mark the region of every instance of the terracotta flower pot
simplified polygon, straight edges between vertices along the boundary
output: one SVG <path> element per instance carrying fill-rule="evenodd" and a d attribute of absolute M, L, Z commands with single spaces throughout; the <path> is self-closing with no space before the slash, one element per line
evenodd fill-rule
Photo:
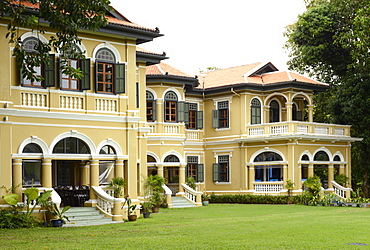
<path fill-rule="evenodd" d="M 131 221 L 136 221 L 137 217 L 137 215 L 128 215 L 128 220 Z"/>

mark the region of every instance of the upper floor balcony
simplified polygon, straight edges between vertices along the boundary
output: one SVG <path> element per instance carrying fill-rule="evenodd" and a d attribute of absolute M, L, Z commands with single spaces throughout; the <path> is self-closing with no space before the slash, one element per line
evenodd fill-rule
<path fill-rule="evenodd" d="M 268 123 L 264 124 L 248 125 L 246 127 L 246 134 L 241 135 L 242 139 L 246 138 L 250 139 L 254 139 L 254 138 L 259 140 L 267 138 L 287 138 L 285 137 L 294 138 L 308 138 L 312 140 L 314 136 L 319 139 L 332 140 L 345 140 L 347 139 L 353 141 L 354 138 L 350 139 L 350 125 L 344 125 L 330 124 L 309 122 L 293 121 L 285 121 L 287 122 Z"/>

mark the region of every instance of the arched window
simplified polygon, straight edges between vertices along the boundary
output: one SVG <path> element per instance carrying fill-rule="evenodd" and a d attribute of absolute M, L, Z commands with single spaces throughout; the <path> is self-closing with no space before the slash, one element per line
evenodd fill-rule
<path fill-rule="evenodd" d="M 302 156 L 301 159 L 303 161 L 309 161 L 309 159 L 308 154 L 307 156 L 306 154 Z"/>
<path fill-rule="evenodd" d="M 146 91 L 146 103 L 147 113 L 146 111 L 147 116 L 147 120 L 148 122 L 152 122 L 156 120 L 156 100 L 154 100 L 154 96 L 153 95 L 150 91 Z"/>
<path fill-rule="evenodd" d="M 179 158 L 177 156 L 173 155 L 170 155 L 166 157 L 164 161 L 165 162 L 180 162 Z"/>
<path fill-rule="evenodd" d="M 258 162 L 275 161 L 281 161 L 283 160 L 281 156 L 278 154 L 274 152 L 264 152 L 255 157 L 254 162 Z"/>
<path fill-rule="evenodd" d="M 150 162 L 156 162 L 156 160 L 153 156 L 149 155 L 147 155 L 147 160 L 148 164 Z"/>
<path fill-rule="evenodd" d="M 85 142 L 80 139 L 72 137 L 68 137 L 61 140 L 56 144 L 53 150 L 53 153 L 68 154 L 90 154 L 90 150 L 88 146 Z"/>
<path fill-rule="evenodd" d="M 177 122 L 177 114 L 178 102 L 178 98 L 176 94 L 172 91 L 170 91 L 166 93 L 165 98 L 165 122 Z"/>
<path fill-rule="evenodd" d="M 255 181 L 269 181 L 267 182 L 274 181 L 281 181 L 283 180 L 283 176 L 282 165 L 278 164 L 280 165 L 259 165 L 261 166 L 256 165 L 255 168 Z M 274 152 L 264 152 L 255 157 L 254 162 L 260 162 L 279 161 L 283 161 L 282 157 L 278 154 Z"/>
<path fill-rule="evenodd" d="M 85 68 L 87 68 L 85 65 L 88 61 L 88 72 L 90 73 L 90 60 L 81 60 L 77 59 L 74 55 L 77 53 L 81 53 L 81 49 L 77 46 L 76 45 L 68 52 L 66 56 L 66 57 L 70 58 L 65 62 L 67 67 L 68 66 L 69 66 L 75 69 L 79 68 L 83 71 L 84 76 L 83 78 L 85 78 L 87 73 L 84 72 Z M 60 71 L 61 84 L 60 88 L 66 90 L 81 90 L 81 83 L 82 79 L 81 80 L 74 77 L 73 76 L 64 74 Z M 90 89 L 88 88 L 82 88 L 83 89 Z"/>
<path fill-rule="evenodd" d="M 23 47 L 25 50 L 29 55 L 27 56 L 31 56 L 31 54 L 37 54 L 39 53 L 36 48 L 40 42 L 37 38 L 33 37 L 28 37 L 30 38 L 26 38 L 23 42 Z M 22 75 L 23 69 L 28 66 L 26 65 L 28 64 L 24 63 L 22 68 L 21 69 L 21 79 L 23 79 L 21 83 L 23 87 L 24 86 L 37 87 L 42 87 L 42 81 L 40 80 L 31 81 L 31 80 L 27 78 Z M 32 68 L 34 71 L 33 75 L 36 77 L 43 77 L 42 73 L 43 69 L 42 65 L 38 66 L 35 66 Z"/>
<path fill-rule="evenodd" d="M 253 98 L 251 102 L 251 124 L 261 124 L 261 105 L 260 101 L 256 98 Z"/>
<path fill-rule="evenodd" d="M 115 155 L 116 153 L 115 149 L 111 146 L 110 145 L 106 145 L 102 147 L 99 153 L 100 154 L 104 154 Z"/>
<path fill-rule="evenodd" d="M 329 161 L 329 157 L 327 153 L 323 151 L 320 151 L 316 153 L 314 157 L 314 161 Z"/>
<path fill-rule="evenodd" d="M 32 143 L 30 143 L 26 145 L 23 150 L 22 153 L 34 153 L 38 154 L 43 153 L 41 148 L 38 144 Z"/>
<path fill-rule="evenodd" d="M 280 120 L 280 110 L 278 102 L 275 100 L 274 100 L 270 102 L 270 123 L 277 122 L 281 121 Z"/>
<path fill-rule="evenodd" d="M 110 50 L 106 48 L 101 48 L 96 54 L 96 60 L 95 64 L 96 68 L 96 92 L 103 93 L 125 93 L 125 64 L 116 63 L 116 59 L 114 53 Z"/>
<path fill-rule="evenodd" d="M 336 155 L 333 160 L 334 161 L 341 161 L 341 160 L 340 156 Z"/>

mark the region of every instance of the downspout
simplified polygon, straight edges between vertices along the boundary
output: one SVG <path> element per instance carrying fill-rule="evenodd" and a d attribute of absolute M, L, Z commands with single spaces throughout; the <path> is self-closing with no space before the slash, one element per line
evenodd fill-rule
<path fill-rule="evenodd" d="M 234 94 L 238 96 L 240 96 L 240 94 L 236 93 L 232 87 L 230 90 L 233 94 Z"/>

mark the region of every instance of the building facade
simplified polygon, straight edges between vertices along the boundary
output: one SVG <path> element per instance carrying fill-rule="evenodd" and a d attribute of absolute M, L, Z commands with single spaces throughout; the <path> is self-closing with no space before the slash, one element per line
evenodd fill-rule
<path fill-rule="evenodd" d="M 328 88 L 327 84 L 320 83 L 291 72 L 280 72 L 272 63 L 259 63 L 208 72 L 194 78 L 160 61 L 167 58 L 165 54 L 156 54 L 141 49 L 136 46 L 162 36 L 157 29 L 146 28 L 132 23 L 119 13 L 113 10 L 106 15 L 110 24 L 96 32 L 82 31 L 79 35 L 83 42 L 75 47 L 86 55 L 84 60 L 71 60 L 71 66 L 82 69 L 83 79 L 77 79 L 59 72 L 58 62 L 60 55 L 58 50 L 50 54 L 50 64 L 34 67 L 35 73 L 44 77 L 43 81 L 31 81 L 23 78 L 12 54 L 12 45 L 5 39 L 7 20 L 2 18 L 0 27 L 0 54 L 3 64 L 0 70 L 0 185 L 7 188 L 14 187 L 14 192 L 21 197 L 24 189 L 31 186 L 37 187 L 41 190 L 52 189 L 57 190 L 63 205 L 82 206 L 100 206 L 102 188 L 114 177 L 123 177 L 127 182 L 124 192 L 136 202 L 144 195 L 143 181 L 149 174 L 157 174 L 166 178 L 168 190 L 174 195 L 183 196 L 187 193 L 186 177 L 193 177 L 197 184 L 197 191 L 218 194 L 237 193 L 281 195 L 287 192 L 285 185 L 289 179 L 295 184 L 293 193 L 302 193 L 302 182 L 310 176 L 319 175 L 327 192 L 333 192 L 335 176 L 341 174 L 351 177 L 351 142 L 359 140 L 350 136 L 350 126 L 315 123 L 313 119 L 313 95 Z M 20 29 L 22 42 L 28 53 L 33 53 L 35 44 L 47 41 L 53 33 L 38 34 L 26 29 Z M 115 200 L 108 197 L 110 210 L 114 209 Z M 88 190 L 86 196 L 78 196 L 80 189 Z M 74 196 L 67 196 L 63 190 L 70 190 Z M 6 194 L 4 189 L 0 189 L 0 197 Z M 7 203 L 1 198 L 0 205 Z"/>

